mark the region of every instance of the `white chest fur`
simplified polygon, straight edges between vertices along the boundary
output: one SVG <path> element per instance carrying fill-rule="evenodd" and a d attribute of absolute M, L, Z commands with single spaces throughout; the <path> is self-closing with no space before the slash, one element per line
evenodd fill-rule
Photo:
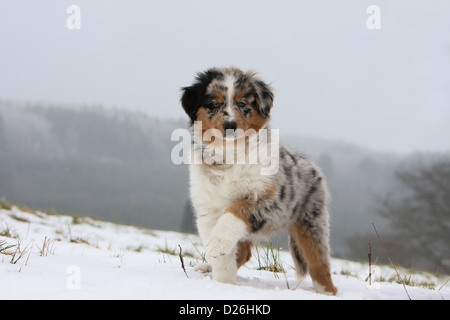
<path fill-rule="evenodd" d="M 258 195 L 265 190 L 272 184 L 273 176 L 265 176 L 260 174 L 261 166 L 257 164 L 252 165 L 248 164 L 235 164 L 233 165 L 212 166 L 198 165 L 191 165 L 190 170 L 190 181 L 191 195 L 193 203 L 199 216 L 204 214 L 217 215 L 223 214 L 228 207 L 234 202 L 238 201 L 250 196 L 256 199 Z"/>

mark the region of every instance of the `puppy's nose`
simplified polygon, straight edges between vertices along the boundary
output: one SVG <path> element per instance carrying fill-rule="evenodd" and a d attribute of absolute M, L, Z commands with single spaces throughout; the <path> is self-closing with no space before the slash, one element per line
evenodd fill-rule
<path fill-rule="evenodd" d="M 236 121 L 225 121 L 223 125 L 224 130 L 226 131 L 228 129 L 236 130 L 237 126 L 237 125 Z"/>

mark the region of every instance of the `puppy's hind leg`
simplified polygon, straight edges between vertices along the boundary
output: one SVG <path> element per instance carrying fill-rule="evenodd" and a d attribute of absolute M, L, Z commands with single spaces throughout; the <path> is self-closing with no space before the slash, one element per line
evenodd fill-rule
<path fill-rule="evenodd" d="M 328 238 L 324 232 L 320 234 L 315 234 L 308 230 L 306 230 L 299 225 L 295 223 L 291 225 L 289 232 L 295 243 L 296 247 L 299 248 L 302 255 L 305 259 L 309 273 L 313 281 L 314 286 L 317 292 L 326 294 L 335 295 L 337 294 L 337 290 L 332 281 L 331 277 L 329 257 Z M 301 268 L 299 272 L 304 272 Z"/>
<path fill-rule="evenodd" d="M 296 274 L 299 281 L 303 280 L 306 276 L 307 272 L 307 264 L 303 256 L 302 255 L 301 250 L 298 246 L 294 237 L 296 236 L 290 236 L 289 239 L 289 246 L 291 255 L 295 265 Z"/>

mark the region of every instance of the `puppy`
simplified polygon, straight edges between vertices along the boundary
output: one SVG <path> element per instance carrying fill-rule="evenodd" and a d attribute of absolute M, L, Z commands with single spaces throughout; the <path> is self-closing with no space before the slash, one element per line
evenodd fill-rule
<path fill-rule="evenodd" d="M 323 175 L 317 166 L 303 156 L 290 152 L 268 133 L 270 116 L 274 97 L 272 88 L 251 71 L 244 72 L 234 67 L 222 68 L 213 68 L 198 74 L 193 85 L 182 88 L 181 104 L 191 121 L 191 127 L 194 132 L 194 163 L 190 167 L 190 194 L 196 217 L 199 234 L 205 246 L 206 257 L 210 265 L 200 265 L 197 269 L 204 271 L 212 271 L 213 279 L 225 283 L 236 283 L 237 270 L 251 258 L 251 248 L 254 243 L 282 231 L 289 233 L 289 244 L 298 277 L 302 279 L 309 272 L 317 292 L 333 295 L 337 293 L 330 274 L 329 231 L 327 204 L 327 190 Z M 239 141 L 244 150 L 244 155 L 239 163 L 236 158 Z M 277 164 L 276 170 L 263 171 L 267 166 L 268 160 Z M 271 149 L 269 154 L 255 150 L 263 144 Z M 249 162 L 251 156 L 256 154 L 255 161 Z M 214 144 L 213 152 L 205 152 Z M 231 150 L 232 154 L 229 158 L 227 150 Z"/>

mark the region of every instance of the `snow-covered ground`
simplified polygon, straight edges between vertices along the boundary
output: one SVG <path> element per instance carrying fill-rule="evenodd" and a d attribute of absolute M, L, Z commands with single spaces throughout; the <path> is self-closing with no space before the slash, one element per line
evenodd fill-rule
<path fill-rule="evenodd" d="M 258 252 L 254 251 L 252 260 L 239 270 L 237 285 L 220 284 L 211 279 L 211 274 L 195 272 L 194 265 L 202 261 L 203 248 L 198 237 L 181 233 L 153 230 L 104 222 L 88 218 L 46 214 L 39 212 L 26 212 L 14 207 L 9 210 L 0 210 L 0 299 L 199 299 L 242 299 L 263 300 L 286 299 L 408 299 L 405 289 L 395 281 L 396 275 L 392 268 L 385 266 L 372 266 L 375 277 L 371 286 L 366 281 L 368 270 L 367 264 L 337 259 L 332 260 L 333 281 L 340 291 L 336 297 L 332 297 L 315 293 L 309 276 L 300 283 L 296 280 L 289 252 L 274 250 L 274 254 L 284 269 L 284 274 L 257 269 L 268 264 L 264 261 L 267 252 L 265 247 L 259 247 Z M 408 270 L 398 269 L 408 284 L 406 289 L 412 299 L 450 299 L 450 277 L 438 276 L 425 273 L 412 273 Z M 178 246 L 182 248 L 186 273 L 182 269 Z"/>

